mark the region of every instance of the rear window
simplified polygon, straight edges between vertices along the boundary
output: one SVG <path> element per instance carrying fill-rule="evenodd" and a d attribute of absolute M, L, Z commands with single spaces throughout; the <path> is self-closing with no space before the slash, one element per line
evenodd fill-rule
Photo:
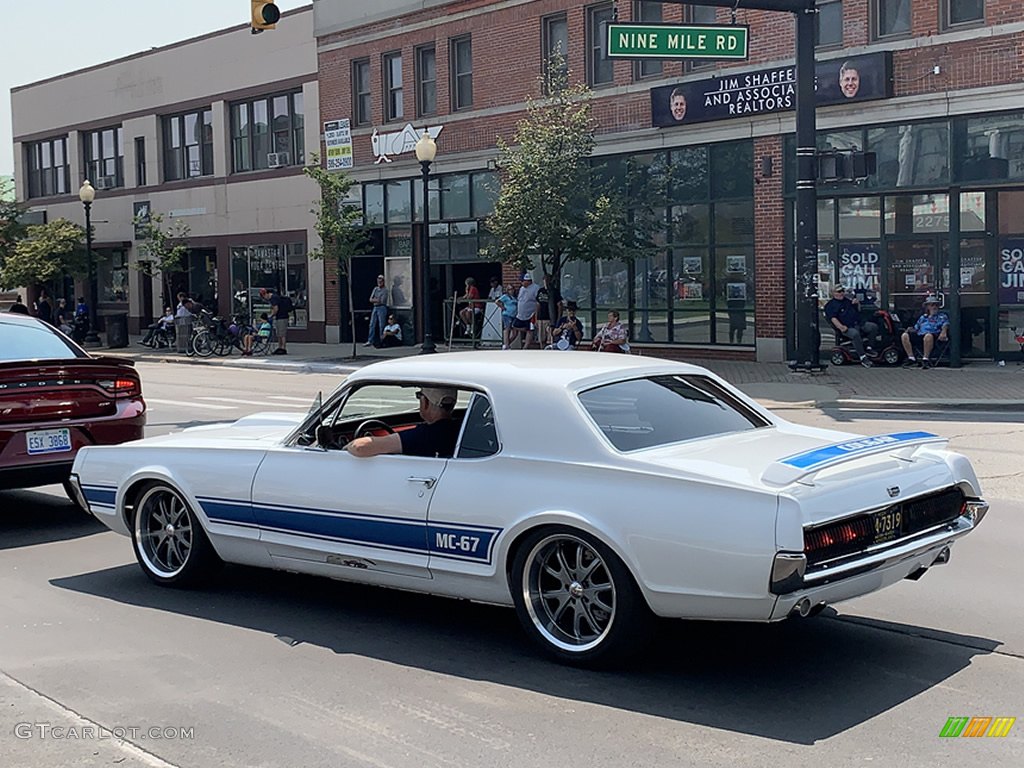
<path fill-rule="evenodd" d="M 682 441 L 769 426 L 769 422 L 711 379 L 700 376 L 654 376 L 601 386 L 581 393 L 579 399 L 587 412 L 615 448 L 621 451 L 630 451 L 654 447 Z"/>
<path fill-rule="evenodd" d="M 62 359 L 82 356 L 58 334 L 41 323 L 26 324 L 22 323 L 5 322 L 0 324 L 0 361 L 14 361 L 44 359 Z"/>

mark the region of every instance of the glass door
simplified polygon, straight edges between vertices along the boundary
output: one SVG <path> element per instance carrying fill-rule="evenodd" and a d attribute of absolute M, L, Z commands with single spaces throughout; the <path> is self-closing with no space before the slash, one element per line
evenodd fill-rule
<path fill-rule="evenodd" d="M 889 239 L 886 246 L 888 259 L 887 276 L 888 301 L 890 308 L 896 311 L 903 325 L 912 324 L 921 315 L 924 300 L 930 295 L 936 295 L 944 309 L 948 303 L 948 268 L 944 256 L 946 238 L 929 237 L 910 239 Z"/>
<path fill-rule="evenodd" d="M 991 295 L 988 271 L 988 244 L 984 238 L 963 238 L 960 243 L 959 295 L 960 299 L 960 348 L 962 357 L 988 358 L 993 356 L 990 321 Z M 948 246 L 943 246 L 943 273 L 949 275 Z"/>

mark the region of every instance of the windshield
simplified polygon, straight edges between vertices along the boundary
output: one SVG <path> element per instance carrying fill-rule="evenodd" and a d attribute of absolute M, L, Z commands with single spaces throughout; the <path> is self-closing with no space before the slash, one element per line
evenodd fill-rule
<path fill-rule="evenodd" d="M 59 334 L 41 323 L 26 324 L 20 323 L 0 323 L 0 361 L 41 360 L 74 358 L 88 356 L 83 352 L 79 352 Z"/>
<path fill-rule="evenodd" d="M 770 423 L 708 377 L 668 375 L 631 380 L 598 387 L 579 394 L 580 402 L 598 427 L 615 448 L 621 451 L 632 451 L 704 437 L 768 426 Z"/>

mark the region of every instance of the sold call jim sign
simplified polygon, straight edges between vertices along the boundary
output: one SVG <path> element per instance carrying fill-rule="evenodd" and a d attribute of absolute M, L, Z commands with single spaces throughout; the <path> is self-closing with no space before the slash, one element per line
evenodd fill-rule
<path fill-rule="evenodd" d="M 735 59 L 745 60 L 748 56 L 749 27 L 741 25 L 699 25 L 701 26 L 633 23 L 608 23 L 607 56 L 622 58 L 674 58 Z"/>

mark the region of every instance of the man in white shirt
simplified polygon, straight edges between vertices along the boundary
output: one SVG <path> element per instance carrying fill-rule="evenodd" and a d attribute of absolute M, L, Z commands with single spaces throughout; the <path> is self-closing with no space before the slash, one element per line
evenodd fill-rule
<path fill-rule="evenodd" d="M 539 307 L 538 294 L 541 288 L 533 283 L 532 277 L 529 273 L 525 273 L 522 278 L 522 283 L 517 298 L 517 309 L 516 316 L 512 323 L 513 333 L 524 334 L 525 338 L 524 348 L 529 348 L 533 341 L 534 318 Z"/>

